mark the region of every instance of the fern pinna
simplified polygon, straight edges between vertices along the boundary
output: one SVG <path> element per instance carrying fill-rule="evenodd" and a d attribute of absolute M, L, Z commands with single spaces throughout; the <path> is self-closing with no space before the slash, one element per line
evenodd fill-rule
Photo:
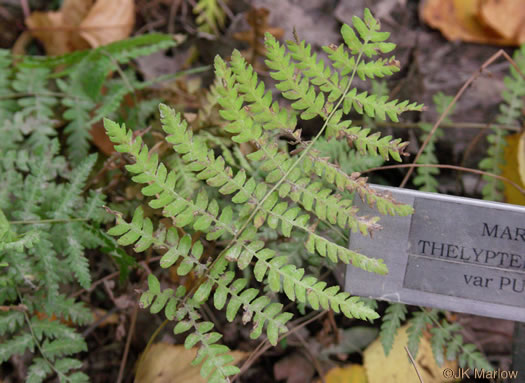
<path fill-rule="evenodd" d="M 294 232 L 306 237 L 303 250 L 335 262 L 341 261 L 371 272 L 383 274 L 388 271 L 382 260 L 366 257 L 331 239 L 332 232 L 341 230 L 359 231 L 367 235 L 380 228 L 379 217 L 360 216 L 345 192 L 355 192 L 381 213 L 405 215 L 412 213 L 411 207 L 397 203 L 390 196 L 376 192 L 356 173 L 350 175 L 310 148 L 322 136 L 343 138 L 355 146 L 362 155 L 379 154 L 384 158 L 401 159 L 406 143 L 354 126 L 344 116 L 352 110 L 372 117 L 396 119 L 405 110 L 420 110 L 422 106 L 358 92 L 352 83 L 356 74 L 362 78 L 382 77 L 399 70 L 395 58 L 377 59 L 377 54 L 390 52 L 394 45 L 385 41 L 389 35 L 379 30 L 379 24 L 367 9 L 363 20 L 354 17 L 354 29 L 345 24 L 341 30 L 346 46 L 324 48 L 330 53 L 328 62 L 319 59 L 305 42 L 288 42 L 284 47 L 271 35 L 266 35 L 267 63 L 270 73 L 283 97 L 292 101 L 291 110 L 279 104 L 237 50 L 233 52 L 230 65 L 218 56 L 215 60 L 216 83 L 214 91 L 227 132 L 235 144 L 250 143 L 255 149 L 233 167 L 227 165 L 232 162 L 208 147 L 206 135 L 194 135 L 182 115 L 165 105 L 160 105 L 161 125 L 186 172 L 191 171 L 201 183 L 200 189 L 191 195 L 177 189 L 177 170 L 169 171 L 152 149 L 123 125 L 105 119 L 106 130 L 117 151 L 126 154 L 133 162 L 126 167 L 135 183 L 143 184 L 142 193 L 150 199 L 149 206 L 171 220 L 171 224 L 156 226 L 140 206 L 129 223 L 116 211 L 117 225 L 108 231 L 123 245 L 133 245 L 136 252 L 144 251 L 152 247 L 162 254 L 160 265 L 165 268 L 175 265 L 180 276 L 192 272 L 199 277 L 197 287 L 185 292 L 185 288 L 162 289 L 156 276 L 148 276 L 149 290 L 142 295 L 141 304 L 155 313 L 163 310 L 168 318 L 176 320 L 175 333 L 187 332 L 186 347 L 200 344 L 197 362 L 203 362 L 200 372 L 212 382 L 223 382 L 238 371 L 231 363 L 227 347 L 217 343 L 222 336 L 212 330 L 213 324 L 200 318 L 199 307 L 210 298 L 217 309 L 225 308 L 227 320 L 232 321 L 241 309 L 243 323 L 253 322 L 252 338 L 258 338 L 264 330 L 269 341 L 275 346 L 292 316 L 270 295 L 261 294 L 248 279 L 239 277 L 234 268 L 246 270 L 273 292 L 282 292 L 291 300 L 318 309 L 331 309 L 348 317 L 373 320 L 379 315 L 358 298 L 327 284 L 290 263 L 289 256 L 266 246 L 262 229 L 272 230 L 293 241 Z M 319 116 L 324 122 L 313 141 L 304 140 L 298 127 L 298 119 L 307 120 Z M 205 260 L 202 251 L 215 241 L 222 250 L 216 257 Z M 286 137 L 296 145 L 293 151 L 279 143 L 279 137 Z"/>

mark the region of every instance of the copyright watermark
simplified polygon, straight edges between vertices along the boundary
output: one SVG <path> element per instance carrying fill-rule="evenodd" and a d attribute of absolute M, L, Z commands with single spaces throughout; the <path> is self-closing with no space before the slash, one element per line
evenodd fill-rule
<path fill-rule="evenodd" d="M 503 370 L 499 369 L 495 370 L 478 369 L 462 368 L 457 369 L 445 368 L 443 371 L 443 377 L 447 379 L 468 379 L 472 378 L 477 379 L 492 379 L 496 380 L 503 379 L 516 379 L 518 376 L 518 371 L 510 370 Z"/>

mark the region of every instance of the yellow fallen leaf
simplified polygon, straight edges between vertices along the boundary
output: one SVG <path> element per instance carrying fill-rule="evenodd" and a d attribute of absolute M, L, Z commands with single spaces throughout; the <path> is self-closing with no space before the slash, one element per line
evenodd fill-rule
<path fill-rule="evenodd" d="M 135 21 L 135 13 L 134 0 L 77 0 L 65 0 L 59 11 L 53 12 L 33 12 L 25 21 L 32 36 L 41 41 L 48 55 L 59 55 L 78 50 L 93 48 L 126 38 L 130 35 Z"/>
<path fill-rule="evenodd" d="M 507 135 L 505 139 L 507 144 L 504 151 L 504 164 L 502 167 L 502 176 L 511 180 L 523 188 L 525 188 L 525 173 L 525 133 L 516 133 L 518 134 Z M 512 185 L 508 183 L 504 183 L 504 192 L 505 202 L 513 204 L 525 205 L 525 196 L 517 189 Z"/>
<path fill-rule="evenodd" d="M 519 172 L 522 185 L 525 185 L 525 130 L 521 135 L 519 140 L 517 157 L 518 159 Z"/>
<path fill-rule="evenodd" d="M 503 37 L 491 28 L 483 24 L 480 19 L 480 9 L 483 5 L 482 0 L 427 0 L 423 5 L 421 14 L 424 21 L 432 27 L 439 29 L 448 40 L 461 40 L 471 42 L 502 45 L 519 45 L 515 39 Z M 514 15 L 506 15 L 510 18 Z"/>
<path fill-rule="evenodd" d="M 175 382 L 194 383 L 207 383 L 206 379 L 200 376 L 200 365 L 194 366 L 190 366 L 197 353 L 198 347 L 187 349 L 182 345 L 173 345 L 161 342 L 153 345 L 141 358 L 137 367 L 135 383 L 171 383 Z M 236 364 L 249 355 L 248 353 L 239 351 L 233 351 L 229 353 L 234 357 L 233 363 Z"/>
<path fill-rule="evenodd" d="M 379 339 L 375 340 L 364 352 L 364 365 L 369 383 L 418 383 L 420 382 L 415 369 L 409 359 L 404 347 L 407 345 L 408 337 L 407 330 L 408 324 L 399 329 L 388 357 L 384 353 L 383 348 Z M 447 367 L 457 372 L 457 363 L 454 361 L 447 361 L 442 367 L 438 366 L 434 359 L 430 343 L 425 337 L 421 337 L 418 354 L 415 358 L 418 369 L 425 383 L 435 383 L 450 382 L 455 379 L 444 379 L 443 372 Z"/>
<path fill-rule="evenodd" d="M 343 367 L 335 367 L 328 371 L 324 378 L 325 383 L 367 383 L 367 379 L 365 370 L 363 366 L 355 364 L 351 364 Z"/>

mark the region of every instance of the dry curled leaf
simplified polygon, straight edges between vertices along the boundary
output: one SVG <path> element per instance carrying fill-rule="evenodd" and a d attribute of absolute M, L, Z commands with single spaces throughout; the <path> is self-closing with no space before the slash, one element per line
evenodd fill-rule
<path fill-rule="evenodd" d="M 135 13 L 134 0 L 77 0 L 65 0 L 59 11 L 53 12 L 33 12 L 25 21 L 31 34 L 42 42 L 48 55 L 59 55 L 78 50 L 93 48 L 126 38 L 130 35 L 135 21 Z"/>
<path fill-rule="evenodd" d="M 439 29 L 448 40 L 460 40 L 479 43 L 502 45 L 519 45 L 525 41 L 525 8 L 522 0 L 427 0 L 422 6 L 421 14 L 424 21 L 432 27 Z"/>
<path fill-rule="evenodd" d="M 504 163 L 501 168 L 502 172 L 502 176 L 507 178 L 514 182 L 525 190 L 525 133 L 516 133 L 505 137 L 506 143 L 504 151 Z M 525 196 L 519 190 L 509 183 L 505 182 L 503 188 L 505 198 L 505 202 L 520 205 L 525 205 Z"/>
<path fill-rule="evenodd" d="M 140 359 L 137 367 L 136 374 L 135 383 L 171 383 L 175 382 L 194 383 L 207 383 L 206 379 L 200 376 L 200 365 L 192 366 L 191 363 L 194 359 L 197 353 L 198 347 L 187 349 L 181 345 L 173 345 L 166 343 L 155 343 Z M 239 351 L 233 351 L 229 353 L 234 357 L 233 364 L 238 363 L 248 355 L 248 353 Z"/>
<path fill-rule="evenodd" d="M 525 42 L 525 5 L 523 0 L 484 0 L 480 3 L 479 10 L 479 17 L 482 23 L 491 28 L 504 38 L 514 42 L 519 45 Z"/>

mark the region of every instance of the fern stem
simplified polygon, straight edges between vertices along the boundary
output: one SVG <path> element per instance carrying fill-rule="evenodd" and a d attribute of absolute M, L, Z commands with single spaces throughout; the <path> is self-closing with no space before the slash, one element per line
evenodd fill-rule
<path fill-rule="evenodd" d="M 480 123 L 474 122 L 470 122 L 456 122 L 442 123 L 439 128 L 458 129 L 484 129 L 489 128 L 502 129 L 517 132 L 521 131 L 519 125 L 503 124 Z M 380 127 L 405 128 L 411 129 L 413 128 L 418 129 L 422 123 L 418 122 L 404 122 L 382 121 L 373 121 L 373 125 Z M 353 121 L 356 125 L 361 126 L 366 125 L 367 121 L 363 120 L 355 120 Z"/>
<path fill-rule="evenodd" d="M 21 220 L 9 221 L 9 224 L 38 224 L 59 223 L 66 223 L 84 221 L 88 221 L 88 218 L 70 218 L 66 219 L 55 219 L 33 220 Z"/>
<path fill-rule="evenodd" d="M 56 369 L 52 362 L 48 359 L 43 350 L 35 334 L 28 315 L 26 311 L 22 311 L 26 322 L 29 328 L 33 341 L 41 354 L 43 359 L 47 362 L 50 367 L 61 379 L 63 378 L 66 382 L 71 382 L 71 379 L 65 375 L 60 371 Z M 20 301 L 23 302 L 23 299 L 16 285 L 14 287 Z"/>
<path fill-rule="evenodd" d="M 407 164 L 389 165 L 368 169 L 361 173 L 366 173 L 381 170 L 385 170 L 399 168 L 431 167 L 449 169 L 467 172 L 496 178 L 509 184 L 516 188 L 519 192 L 525 195 L 525 190 L 516 183 L 509 179 L 503 176 L 480 170 L 453 165 L 431 164 L 411 164 Z"/>

